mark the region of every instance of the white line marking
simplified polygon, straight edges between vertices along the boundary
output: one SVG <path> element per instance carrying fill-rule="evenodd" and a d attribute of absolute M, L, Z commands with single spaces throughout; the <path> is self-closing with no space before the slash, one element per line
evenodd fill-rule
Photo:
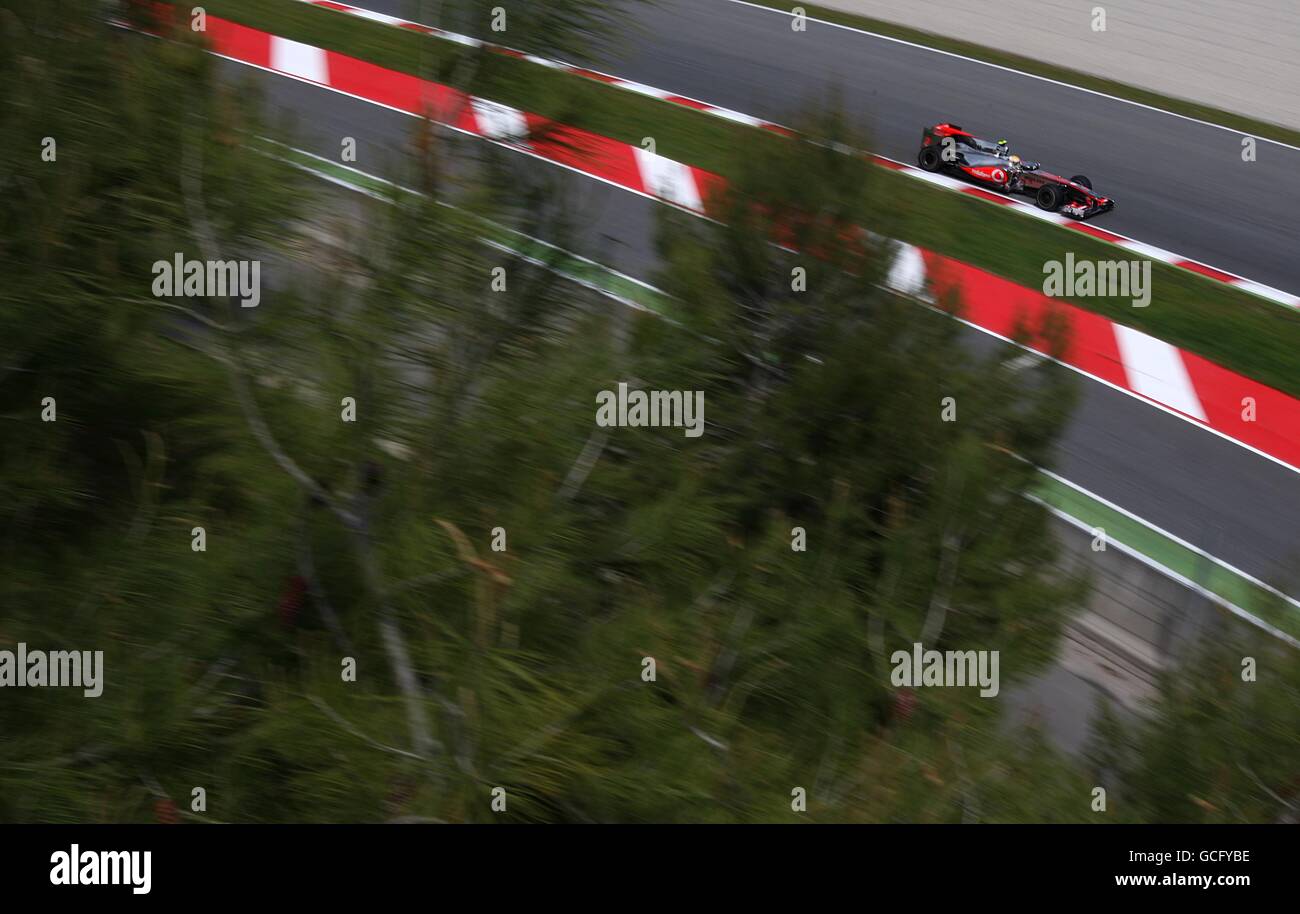
<path fill-rule="evenodd" d="M 480 40 L 472 37 L 439 30 L 435 35 L 441 38 L 476 49 L 481 47 L 485 44 Z"/>
<path fill-rule="evenodd" d="M 1300 296 L 1293 295 L 1251 280 L 1239 278 L 1228 284 L 1242 290 L 1292 308 L 1300 308 Z"/>
<path fill-rule="evenodd" d="M 759 118 L 728 109 L 718 108 L 709 108 L 708 112 L 720 118 L 754 128 L 762 128 L 765 124 L 769 123 Z M 685 96 L 677 96 L 680 98 L 685 98 Z"/>
<path fill-rule="evenodd" d="M 328 69 L 326 52 L 320 48 L 272 35 L 270 52 L 271 68 L 284 74 L 326 86 L 329 85 Z"/>
<path fill-rule="evenodd" d="M 901 292 L 914 295 L 924 291 L 927 275 L 927 270 L 919 247 L 910 244 L 900 243 L 886 281 L 889 287 Z"/>
<path fill-rule="evenodd" d="M 626 81 L 620 81 L 620 87 L 640 94 L 663 100 L 667 99 L 673 93 L 645 84 Z"/>
<path fill-rule="evenodd" d="M 488 138 L 509 143 L 524 144 L 528 141 L 528 129 L 525 114 L 520 110 L 499 103 L 476 97 L 471 97 L 471 106 L 481 133 Z"/>
<path fill-rule="evenodd" d="M 1150 245 L 1130 238 L 1125 238 L 1120 246 L 1153 260 L 1170 264 L 1174 264 L 1178 261 L 1187 259 L 1161 248 Z"/>
<path fill-rule="evenodd" d="M 1006 368 L 1013 373 L 1018 373 L 1024 370 L 1035 367 L 1046 361 L 1045 357 L 1040 352 L 1028 351 L 1005 363 Z"/>
<path fill-rule="evenodd" d="M 381 23 L 386 25 L 399 27 L 407 21 L 401 18 L 378 12 L 373 11 L 359 7 L 352 6 L 347 12 L 362 18 Z M 329 6 L 324 8 L 331 9 Z"/>
<path fill-rule="evenodd" d="M 699 189 L 689 166 L 664 157 L 638 146 L 633 148 L 638 166 L 645 186 L 651 193 L 693 211 L 703 210 Z"/>
<path fill-rule="evenodd" d="M 1122 360 L 1130 386 L 1137 392 L 1205 422 L 1205 415 L 1178 348 L 1149 335 L 1117 323 L 1112 323 Z"/>
<path fill-rule="evenodd" d="M 919 170 L 908 173 L 913 177 L 925 182 L 949 189 L 961 191 L 972 186 L 946 175 Z"/>
<path fill-rule="evenodd" d="M 1029 204 L 1016 200 L 1013 207 L 1024 214 L 1055 225 L 1064 225 L 1069 221 L 1069 217 L 1062 216 L 1058 213 L 1045 210 Z"/>
<path fill-rule="evenodd" d="M 1006 66 L 890 36 L 851 26 L 819 19 L 805 15 L 805 19 L 827 26 L 938 54 L 944 56 L 970 62 L 1104 98 L 1205 126 L 1230 132 L 1238 136 L 1253 136 L 1240 130 L 1106 93 Z M 793 12 L 777 9 L 745 0 L 727 0 L 732 3 L 771 13 L 793 17 Z M 1256 140 L 1300 152 L 1300 147 L 1264 136 L 1256 136 Z"/>

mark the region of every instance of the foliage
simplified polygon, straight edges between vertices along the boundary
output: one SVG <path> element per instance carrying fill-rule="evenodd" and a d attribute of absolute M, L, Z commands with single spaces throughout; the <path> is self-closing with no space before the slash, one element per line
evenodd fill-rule
<path fill-rule="evenodd" d="M 1020 372 L 963 344 L 956 322 L 882 290 L 889 246 L 845 227 L 871 224 L 885 202 L 867 173 L 828 145 L 793 143 L 746 157 L 727 201 L 728 225 L 669 219 L 661 236 L 665 285 L 682 302 L 678 324 L 616 307 L 478 240 L 482 217 L 557 238 L 566 201 L 514 185 L 522 205 L 503 205 L 499 162 L 423 162 L 427 189 L 355 211 L 237 141 L 258 126 L 256 99 L 213 81 L 209 62 L 194 47 L 105 32 L 82 3 L 80 20 L 44 18 L 43 7 L 2 3 L 5 77 L 26 73 L 0 111 L 7 146 L 0 222 L 3 448 L 0 453 L 0 645 L 105 650 L 106 687 L 97 700 L 63 688 L 0 694 L 0 820 L 129 821 L 163 818 L 156 803 L 176 803 L 192 821 L 1057 821 L 1086 819 L 1090 780 L 1034 733 L 1008 733 L 997 702 L 967 689 L 898 689 L 890 683 L 890 654 L 910 646 L 1001 651 L 1003 691 L 1045 666 L 1078 587 L 1051 574 L 1053 551 L 1043 510 L 1021 496 L 1069 408 L 1070 384 L 1050 363 Z M 214 250 L 267 263 L 265 296 L 257 311 L 152 297 L 150 263 L 178 251 L 205 258 Z M 695 439 L 678 428 L 602 428 L 592 423 L 597 394 L 619 384 L 705 393 L 706 433 Z M 1155 784 L 1188 712 L 1174 710 L 1129 777 L 1146 816 L 1174 814 Z M 830 114 L 807 127 L 829 143 L 856 141 Z M 1275 810 L 1256 798 L 1233 807 L 1241 817 L 1269 817 Z M 1251 757 L 1251 770 L 1276 785 L 1280 768 Z M 56 162 L 38 158 L 44 135 L 59 138 Z M 57 398 L 58 421 L 41 422 L 42 397 Z M 207 811 L 188 811 L 193 787 L 206 788 Z M 506 788 L 508 809 L 491 811 L 491 788 Z M 342 398 L 356 399 L 357 422 L 341 421 Z M 793 788 L 807 790 L 807 813 L 791 810 Z M 191 550 L 193 527 L 206 528 L 207 551 Z M 808 549 L 792 550 L 792 528 L 803 527 Z M 956 401 L 956 422 L 943 421 L 943 398 Z"/>

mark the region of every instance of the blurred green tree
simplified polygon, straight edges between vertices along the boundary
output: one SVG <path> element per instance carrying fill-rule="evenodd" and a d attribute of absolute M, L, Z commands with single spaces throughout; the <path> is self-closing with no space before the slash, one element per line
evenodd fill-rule
<path fill-rule="evenodd" d="M 1069 410 L 1070 380 L 1049 362 L 1026 369 L 972 350 L 954 321 L 884 288 L 892 246 L 861 231 L 888 202 L 841 149 L 862 142 L 831 113 L 806 125 L 809 141 L 740 156 L 717 223 L 668 215 L 659 240 L 672 319 L 617 307 L 483 241 L 485 218 L 550 237 L 564 228 L 565 203 L 493 157 L 463 162 L 424 124 L 416 137 L 418 187 L 369 204 L 317 193 L 252 138 L 267 133 L 254 93 L 216 80 L 211 61 L 187 40 L 162 42 L 108 31 L 90 2 L 33 5 L 0 0 L 0 75 L 12 89 L 0 108 L 5 192 L 0 201 L 0 330 L 5 431 L 0 451 L 0 643 L 105 650 L 108 680 L 101 699 L 44 689 L 0 696 L 0 819 L 69 821 L 173 820 L 203 786 L 211 821 L 1056 821 L 1088 819 L 1089 779 L 1033 732 L 1015 733 L 974 689 L 902 689 L 890 684 L 891 653 L 912 647 L 1001 652 L 1002 692 L 1046 665 L 1079 585 L 1057 578 L 1044 510 L 1021 496 Z M 263 258 L 268 282 L 259 308 L 153 298 L 151 264 L 178 251 L 196 259 Z M 704 393 L 705 433 L 597 425 L 597 396 L 618 386 Z M 1154 787 L 1187 711 L 1141 736 L 1146 767 L 1123 770 L 1153 818 L 1177 808 Z M 1281 768 L 1251 757 L 1248 774 L 1281 791 Z M 57 422 L 40 421 L 44 397 L 57 399 Z M 1196 795 L 1213 804 L 1230 802 L 1197 782 Z M 56 138 L 57 159 L 41 159 L 43 137 Z M 207 551 L 192 550 L 193 528 L 205 528 Z M 1255 803 L 1240 814 L 1272 816 L 1277 808 Z"/>

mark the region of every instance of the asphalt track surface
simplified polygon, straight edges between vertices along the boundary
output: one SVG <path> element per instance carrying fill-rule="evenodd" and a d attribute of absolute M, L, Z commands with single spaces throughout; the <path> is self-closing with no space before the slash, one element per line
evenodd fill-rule
<path fill-rule="evenodd" d="M 1300 591 L 1300 475 L 1132 397 L 1081 378 L 1081 398 L 1071 423 L 1059 442 L 1055 469 L 1067 478 L 1230 563 L 1299 597 Z M 357 139 L 359 168 L 383 175 L 398 175 L 415 121 L 411 117 L 294 80 L 231 63 L 222 64 L 233 77 L 251 79 L 263 85 L 268 102 L 281 127 L 293 132 L 298 146 L 337 161 L 342 136 Z M 516 153 L 504 153 L 518 171 L 520 187 L 543 180 L 554 184 L 567 202 L 578 232 L 562 240 L 570 249 L 651 282 L 660 268 L 652 239 L 663 205 L 566 170 Z M 1003 344 L 971 329 L 971 345 L 982 349 Z M 726 69 L 725 51 L 699 49 L 706 56 Z M 690 92 L 744 109 L 743 101 Z M 481 140 L 467 138 L 458 142 L 468 151 L 484 146 Z M 726 12 L 734 4 L 705 2 L 701 6 Z M 1176 241 L 1145 236 L 1145 240 L 1176 247 Z M 751 113 L 769 116 L 773 113 L 748 106 Z M 373 0 L 369 4 L 377 10 L 387 5 Z M 621 74 L 648 80 L 623 68 Z M 687 87 L 660 86 L 687 93 Z M 383 11 L 397 12 L 395 2 Z"/>
<path fill-rule="evenodd" d="M 1297 596 L 1300 590 L 1300 475 L 1123 393 L 1081 378 L 1081 398 L 1071 423 L 1058 444 L 1056 470 L 1064 476 L 1232 564 Z M 280 76 L 226 62 L 231 77 L 252 79 L 263 85 L 268 102 L 283 127 L 293 131 L 300 148 L 337 160 L 342 136 L 357 139 L 358 168 L 381 174 L 397 175 L 415 121 L 409 116 Z M 653 281 L 660 266 L 652 243 L 662 204 L 547 163 L 506 151 L 507 160 L 517 169 L 519 188 L 543 180 L 553 182 L 566 201 L 578 232 L 563 242 L 572 249 L 635 276 Z M 968 331 L 972 346 L 982 349 L 1003 344 L 975 330 Z M 458 142 L 467 152 L 484 146 L 482 140 L 466 138 Z"/>
<path fill-rule="evenodd" d="M 979 135 L 1008 139 L 1013 149 L 1059 174 L 1088 174 L 1098 191 L 1116 198 L 1117 209 L 1094 219 L 1094 224 L 1275 287 L 1300 294 L 1300 150 L 1258 140 L 1255 162 L 1243 162 L 1241 134 L 990 66 L 811 21 L 804 33 L 793 32 L 788 14 L 724 0 L 656 0 L 631 6 L 632 18 L 624 38 L 586 63 L 606 72 L 781 123 L 797 125 L 801 112 L 836 95 L 880 154 L 913 164 L 924 125 L 950 120 Z M 355 5 L 398 16 L 409 12 L 402 0 L 350 0 Z M 509 33 L 478 36 L 510 44 Z M 659 146 L 658 153 L 673 158 L 672 150 Z"/>

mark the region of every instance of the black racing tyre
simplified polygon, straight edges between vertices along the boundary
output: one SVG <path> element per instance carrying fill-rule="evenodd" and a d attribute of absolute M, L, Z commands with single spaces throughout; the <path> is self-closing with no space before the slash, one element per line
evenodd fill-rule
<path fill-rule="evenodd" d="M 1078 184 L 1092 190 L 1092 185 L 1088 177 L 1084 175 L 1075 175 L 1070 178 L 1071 182 Z"/>
<path fill-rule="evenodd" d="M 923 170 L 930 172 L 936 172 L 942 167 L 942 154 L 940 148 L 936 145 L 922 147 L 918 155 L 918 163 Z"/>
<path fill-rule="evenodd" d="M 1062 186 L 1055 184 L 1045 184 L 1036 192 L 1035 201 L 1040 208 L 1049 211 L 1056 211 L 1064 201 L 1064 192 Z"/>

